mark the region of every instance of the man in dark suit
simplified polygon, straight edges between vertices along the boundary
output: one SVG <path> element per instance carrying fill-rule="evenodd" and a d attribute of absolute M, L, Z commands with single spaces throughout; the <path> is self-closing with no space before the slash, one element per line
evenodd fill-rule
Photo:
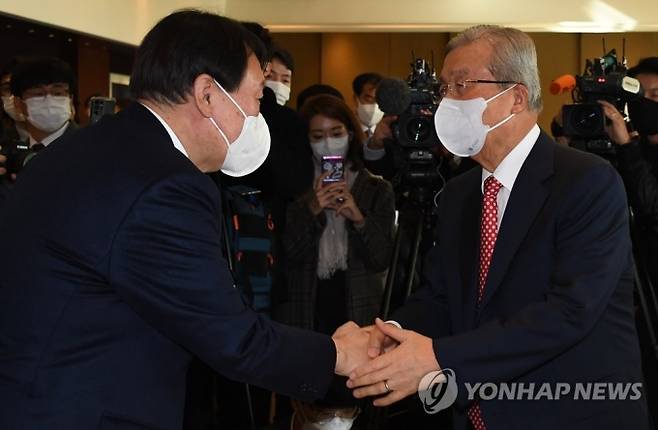
<path fill-rule="evenodd" d="M 46 147 L 61 137 L 74 131 L 77 127 L 73 120 L 73 91 L 75 87 L 75 77 L 73 71 L 67 63 L 60 59 L 52 57 L 33 57 L 21 61 L 13 68 L 11 78 L 11 92 L 14 97 L 15 112 L 22 118 L 26 119 L 24 126 L 29 136 L 28 143 L 31 148 L 37 145 L 41 147 Z"/>
<path fill-rule="evenodd" d="M 3 73 L 2 80 L 3 104 L 6 100 L 5 109 L 11 109 L 11 116 L 15 121 L 10 132 L 0 140 L 3 153 L 8 154 L 16 151 L 17 147 L 28 148 L 35 153 L 55 142 L 61 137 L 69 134 L 76 130 L 77 126 L 72 120 L 72 95 L 75 79 L 74 73 L 68 64 L 58 58 L 50 57 L 34 57 L 16 62 L 7 73 Z M 11 192 L 16 176 L 14 172 L 5 177 L 6 171 L 5 167 L 0 167 L 0 210 L 1 210 L 7 197 Z M 0 155 L 0 166 L 3 166 L 7 159 L 4 155 Z M 29 154 L 21 160 L 32 159 Z"/>
<path fill-rule="evenodd" d="M 450 42 L 441 75 L 443 99 L 435 117 L 437 132 L 445 147 L 457 155 L 470 156 L 482 166 L 453 179 L 443 191 L 439 209 L 438 244 L 428 258 L 427 284 L 394 317 L 406 330 L 377 321 L 378 331 L 373 335 L 370 354 L 377 357 L 381 348 L 392 350 L 353 372 L 349 383 L 357 397 L 386 394 L 374 404 L 387 405 L 418 391 L 423 377 L 433 371 L 452 369 L 459 390 L 454 409 L 454 426 L 459 429 L 648 429 L 648 416 L 641 388 L 642 378 L 638 341 L 633 316 L 633 274 L 626 199 L 622 182 L 611 165 L 596 156 L 557 145 L 535 125 L 541 103 L 534 42 L 519 30 L 492 26 L 478 26 L 465 31 Z M 501 396 L 499 387 L 514 383 L 527 390 Z M 590 400 L 583 400 L 577 384 L 590 388 Z M 485 391 L 472 388 L 477 384 L 493 383 Z M 551 394 L 537 395 L 544 383 Z M 617 388 L 627 394 L 613 401 Z M 592 383 L 604 387 L 592 395 Z"/>
<path fill-rule="evenodd" d="M 186 369 L 193 353 L 225 376 L 304 399 L 322 398 L 335 372 L 345 374 L 366 359 L 367 334 L 351 325 L 342 326 L 333 337 L 287 328 L 265 319 L 246 307 L 234 287 L 222 252 L 220 199 L 216 186 L 203 172 L 218 170 L 241 176 L 258 167 L 268 152 L 269 134 L 258 113 L 263 84 L 263 46 L 235 21 L 208 13 L 182 10 L 163 19 L 148 33 L 138 51 L 130 86 L 139 103 L 70 136 L 32 160 L 20 176 L 1 219 L 0 280 L 0 429 L 181 429 Z"/>

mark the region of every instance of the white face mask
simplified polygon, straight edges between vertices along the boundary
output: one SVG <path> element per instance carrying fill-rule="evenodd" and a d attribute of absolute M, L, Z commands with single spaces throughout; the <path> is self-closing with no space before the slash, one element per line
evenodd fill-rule
<path fill-rule="evenodd" d="M 349 135 L 344 135 L 346 136 L 324 138 L 323 140 L 311 143 L 311 149 L 316 160 L 321 161 L 323 156 L 339 156 L 346 157 L 349 146 Z"/>
<path fill-rule="evenodd" d="M 366 126 L 371 127 L 379 123 L 384 116 L 384 112 L 380 110 L 378 104 L 375 103 L 371 104 L 363 104 L 358 102 L 357 110 L 357 114 L 361 123 Z"/>
<path fill-rule="evenodd" d="M 20 122 L 24 122 L 25 118 L 23 114 L 15 110 L 14 97 L 12 94 L 11 96 L 2 96 L 3 109 L 8 115 L 12 120 Z"/>
<path fill-rule="evenodd" d="M 62 127 L 71 117 L 71 99 L 67 96 L 57 96 L 47 95 L 45 98 L 41 97 L 26 98 L 25 103 L 27 107 L 27 121 L 36 128 L 47 133 L 51 133 Z"/>
<path fill-rule="evenodd" d="M 355 418 L 347 418 L 335 417 L 330 420 L 317 423 L 306 423 L 302 425 L 302 430 L 348 430 L 352 428 Z"/>
<path fill-rule="evenodd" d="M 290 98 L 291 88 L 287 85 L 282 82 L 277 81 L 265 80 L 265 86 L 273 90 L 275 94 L 276 98 L 278 104 L 283 106 Z"/>
<path fill-rule="evenodd" d="M 455 155 L 462 157 L 469 157 L 477 154 L 482 150 L 488 133 L 510 120 L 516 114 L 511 114 L 497 124 L 490 126 L 483 123 L 482 117 L 488 103 L 517 86 L 513 85 L 486 100 L 482 97 L 465 100 L 458 100 L 447 98 L 443 98 L 438 107 L 434 118 L 437 135 L 445 148 Z"/>
<path fill-rule="evenodd" d="M 225 141 L 227 146 L 227 151 L 224 162 L 221 168 L 222 172 L 230 176 L 239 177 L 247 175 L 253 172 L 261 166 L 267 157 L 270 147 L 271 139 L 268 126 L 264 118 L 260 112 L 257 116 L 247 116 L 245 112 L 221 85 L 215 80 L 216 85 L 220 88 L 234 105 L 235 105 L 245 118 L 240 134 L 234 142 L 230 143 L 224 132 L 220 129 L 215 120 L 211 116 L 209 119 Z"/>

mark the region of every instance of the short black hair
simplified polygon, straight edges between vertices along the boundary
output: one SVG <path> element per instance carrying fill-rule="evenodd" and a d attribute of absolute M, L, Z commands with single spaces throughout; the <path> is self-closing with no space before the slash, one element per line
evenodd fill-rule
<path fill-rule="evenodd" d="M 11 91 L 13 95 L 20 97 L 26 90 L 44 85 L 48 85 L 61 82 L 69 85 L 69 91 L 72 96 L 75 92 L 75 75 L 69 64 L 59 58 L 53 57 L 30 57 L 18 62 L 11 71 Z"/>
<path fill-rule="evenodd" d="M 628 76 L 635 77 L 640 74 L 653 74 L 658 75 L 658 57 L 648 57 L 641 60 L 637 65 L 633 67 L 628 70 Z"/>
<path fill-rule="evenodd" d="M 254 22 L 240 22 L 246 29 L 257 37 L 263 44 L 266 50 L 266 54 L 268 62 L 270 60 L 273 54 L 274 50 L 274 44 L 273 39 L 269 30 L 258 23 Z"/>
<path fill-rule="evenodd" d="M 270 60 L 276 59 L 286 66 L 291 72 L 294 72 L 294 61 L 293 57 L 290 52 L 284 49 L 279 47 L 275 47 Z"/>
<path fill-rule="evenodd" d="M 383 80 L 383 76 L 377 73 L 368 72 L 366 73 L 360 74 L 353 79 L 352 86 L 353 92 L 358 96 L 360 96 L 366 84 L 371 84 L 376 86 Z"/>
<path fill-rule="evenodd" d="M 297 97 L 297 110 L 299 111 L 307 100 L 312 97 L 323 94 L 331 95 L 340 99 L 344 101 L 344 98 L 340 91 L 333 87 L 329 85 L 321 84 L 315 84 L 306 88 L 299 93 Z"/>
<path fill-rule="evenodd" d="M 183 103 L 190 92 L 196 78 L 203 73 L 210 75 L 229 93 L 238 87 L 246 72 L 249 56 L 253 53 L 262 65 L 267 61 L 267 54 L 261 41 L 237 21 L 211 13 L 192 9 L 186 9 L 175 12 L 159 21 L 146 35 L 137 51 L 130 82 L 130 88 L 133 98 L 151 99 L 161 103 L 174 104 Z"/>

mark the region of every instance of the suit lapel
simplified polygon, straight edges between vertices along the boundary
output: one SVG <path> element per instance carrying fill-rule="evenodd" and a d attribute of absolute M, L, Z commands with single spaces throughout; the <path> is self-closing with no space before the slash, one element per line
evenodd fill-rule
<path fill-rule="evenodd" d="M 553 174 L 554 143 L 547 136 L 542 133 L 526 159 L 519 173 L 508 201 L 496 242 L 480 309 L 486 306 L 503 280 L 506 273 L 517 251 L 527 234 L 550 192 L 549 185 L 546 180 Z"/>

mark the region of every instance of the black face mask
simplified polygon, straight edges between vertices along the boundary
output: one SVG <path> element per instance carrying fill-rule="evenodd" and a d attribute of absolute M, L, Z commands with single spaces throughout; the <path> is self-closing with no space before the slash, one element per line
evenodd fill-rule
<path fill-rule="evenodd" d="M 631 121 L 637 132 L 644 136 L 658 134 L 658 102 L 643 97 L 642 99 L 634 101 L 628 103 L 628 110 Z"/>

